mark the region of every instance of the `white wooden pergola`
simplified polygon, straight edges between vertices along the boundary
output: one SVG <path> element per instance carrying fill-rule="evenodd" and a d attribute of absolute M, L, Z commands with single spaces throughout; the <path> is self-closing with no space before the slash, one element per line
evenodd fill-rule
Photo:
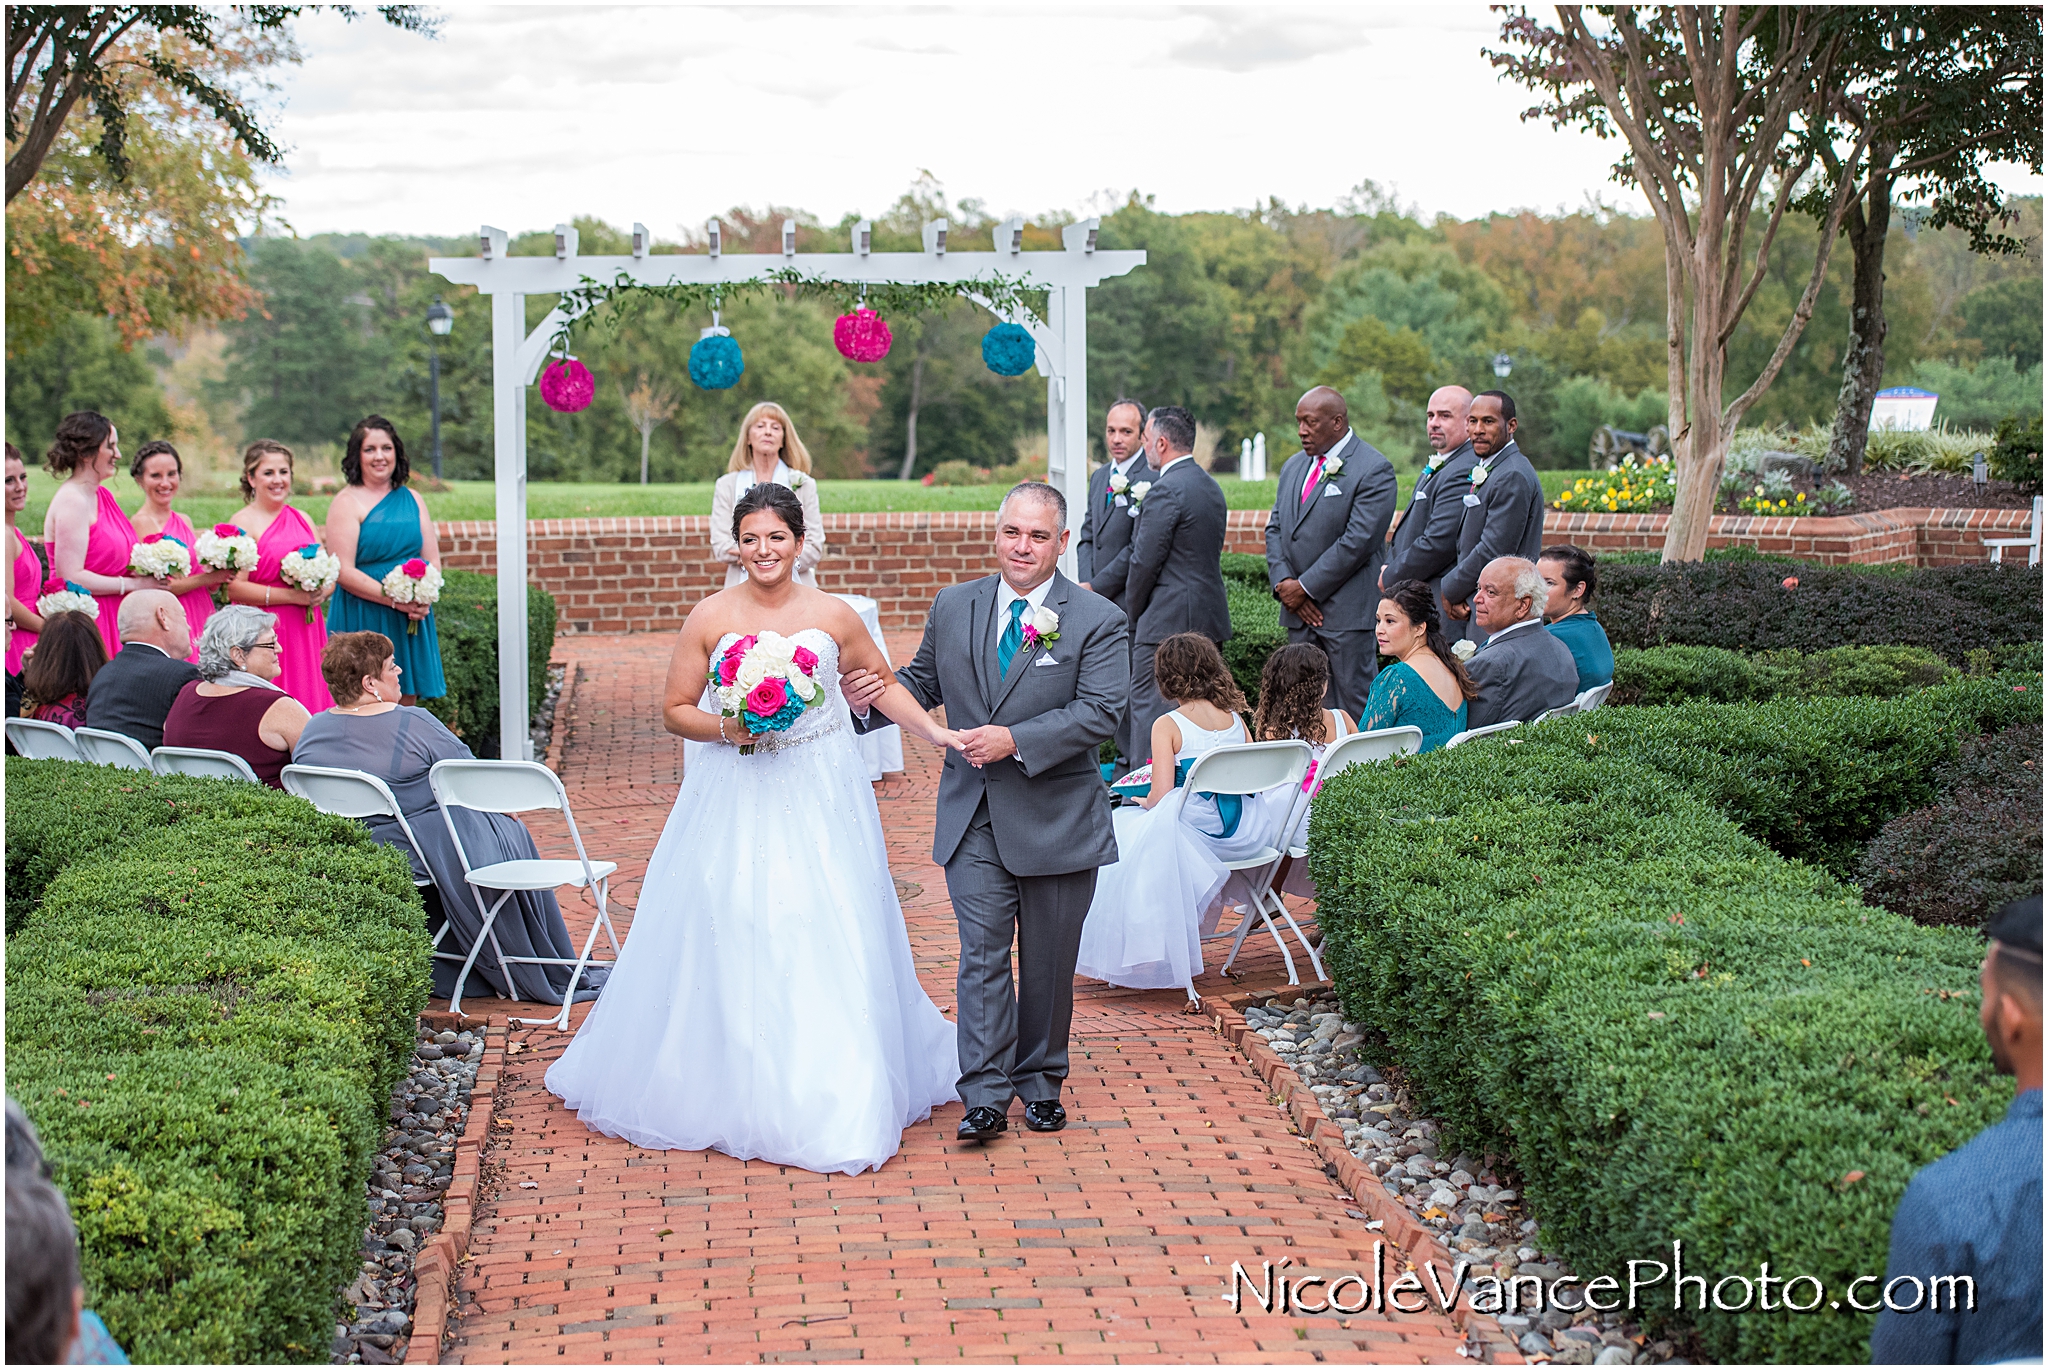
<path fill-rule="evenodd" d="M 1037 343 L 1036 368 L 1047 381 L 1048 479 L 1067 496 L 1071 522 L 1078 524 L 1085 502 L 1088 469 L 1086 291 L 1146 263 L 1143 250 L 1097 251 L 1099 219 L 1091 218 L 1063 229 L 1063 252 L 1022 252 L 1023 220 L 1015 217 L 995 226 L 993 252 L 951 252 L 945 220 L 926 225 L 922 253 L 872 253 L 870 221 L 854 225 L 848 254 L 796 254 L 796 223 L 784 221 L 781 254 L 723 253 L 717 221 L 710 223 L 708 253 L 654 256 L 646 227 L 634 224 L 632 256 L 580 257 L 575 228 L 556 225 L 554 256 L 508 256 L 508 234 L 485 225 L 477 258 L 431 258 L 429 269 L 453 284 L 472 286 L 492 299 L 492 318 L 500 700 L 502 757 L 532 759 L 528 702 L 526 434 L 526 388 L 535 382 L 566 314 L 558 307 L 529 332 L 525 326 L 525 297 L 570 291 L 589 279 L 609 283 L 622 272 L 639 285 L 742 283 L 759 279 L 770 270 L 793 266 L 818 279 L 859 284 L 963 283 L 999 273 L 1049 293 L 1044 323 L 1020 311 L 999 316 L 1028 328 Z M 1062 564 L 1070 576 L 1075 569 L 1071 547 Z"/>

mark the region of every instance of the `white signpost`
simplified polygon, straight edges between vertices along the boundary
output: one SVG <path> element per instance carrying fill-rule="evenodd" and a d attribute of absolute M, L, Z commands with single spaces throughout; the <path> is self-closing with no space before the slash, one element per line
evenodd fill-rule
<path fill-rule="evenodd" d="M 1086 290 L 1146 263 L 1143 250 L 1097 251 L 1098 218 L 1065 227 L 1062 252 L 1022 252 L 1023 220 L 1014 218 L 995 226 L 993 252 L 949 252 L 944 222 L 927 227 L 923 253 L 871 253 L 868 221 L 855 225 L 848 254 L 796 254 L 794 223 L 785 224 L 782 254 L 723 253 L 714 221 L 708 253 L 654 256 L 645 226 L 633 225 L 633 256 L 580 257 L 574 228 L 557 224 L 553 256 L 507 256 L 508 234 L 488 226 L 481 228 L 479 257 L 430 259 L 429 269 L 453 284 L 470 285 L 492 299 L 492 316 L 501 746 L 502 757 L 530 759 L 527 652 L 526 388 L 535 382 L 565 315 L 558 307 L 529 332 L 524 328 L 525 297 L 571 291 L 587 278 L 609 285 L 621 272 L 640 285 L 740 283 L 759 279 L 769 271 L 792 266 L 817 279 L 858 284 L 962 283 L 998 273 L 1049 293 L 1044 323 L 1022 313 L 1003 319 L 1026 327 L 1037 343 L 1036 367 L 1047 383 L 1048 480 L 1065 494 L 1076 527 L 1085 506 L 1088 465 Z M 1068 575 L 1075 571 L 1071 548 L 1062 563 Z"/>

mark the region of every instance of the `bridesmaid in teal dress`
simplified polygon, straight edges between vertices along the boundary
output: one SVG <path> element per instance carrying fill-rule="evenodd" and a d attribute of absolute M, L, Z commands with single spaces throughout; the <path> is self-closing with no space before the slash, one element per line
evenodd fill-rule
<path fill-rule="evenodd" d="M 347 484 L 330 505 L 326 526 L 326 546 L 341 562 L 340 580 L 328 607 L 328 632 L 376 631 L 391 640 L 407 691 L 400 702 L 411 706 L 418 698 L 442 697 L 447 693 L 432 608 L 415 604 L 395 604 L 384 597 L 380 582 L 392 569 L 416 557 L 439 566 L 438 541 L 424 499 L 408 487 L 409 467 L 403 444 L 390 420 L 373 414 L 360 421 L 351 432 L 341 466 Z"/>
<path fill-rule="evenodd" d="M 1408 579 L 1388 588 L 1378 607 L 1375 629 L 1380 653 L 1396 660 L 1377 674 L 1359 725 L 1361 732 L 1393 727 L 1415 726 L 1422 731 L 1422 752 L 1434 751 L 1467 726 L 1467 702 L 1478 690 L 1463 663 L 1451 652 L 1443 634 L 1435 597 L 1425 583 Z"/>

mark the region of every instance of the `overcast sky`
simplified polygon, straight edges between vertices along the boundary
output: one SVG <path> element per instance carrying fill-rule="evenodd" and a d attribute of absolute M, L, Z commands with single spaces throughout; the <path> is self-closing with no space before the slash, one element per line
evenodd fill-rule
<path fill-rule="evenodd" d="M 621 226 L 640 220 L 665 239 L 732 205 L 804 207 L 830 223 L 849 210 L 878 214 L 925 169 L 955 198 L 978 197 L 1000 213 L 1106 209 L 1136 188 L 1166 211 L 1245 208 L 1274 196 L 1291 205 L 1328 206 L 1368 177 L 1427 215 L 1580 208 L 1595 200 L 1644 213 L 1640 193 L 1606 179 L 1619 146 L 1517 119 L 1532 95 L 1500 79 L 1481 55 L 1498 21 L 1479 3 L 1315 8 L 1156 6 L 776 7 L 440 6 L 442 33 L 431 42 L 378 24 L 310 16 L 298 26 L 305 63 L 285 76 L 273 122 L 289 154 L 273 185 L 298 232 L 468 233 L 484 222 L 516 232 L 591 213 Z M 2009 190 L 2040 194 L 2038 177 L 2000 176 Z"/>

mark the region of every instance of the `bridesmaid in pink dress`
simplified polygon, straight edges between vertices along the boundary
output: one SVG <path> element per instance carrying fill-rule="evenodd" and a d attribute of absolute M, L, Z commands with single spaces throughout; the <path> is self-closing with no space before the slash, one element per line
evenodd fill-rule
<path fill-rule="evenodd" d="M 118 610 L 125 593 L 152 585 L 149 579 L 125 574 L 136 539 L 133 527 L 104 482 L 112 477 L 120 462 L 118 439 L 112 422 L 94 411 L 70 413 L 60 422 L 46 458 L 46 469 L 64 481 L 52 498 L 45 520 L 45 539 L 52 561 L 52 577 L 69 580 L 93 594 L 98 606 L 97 625 L 110 656 L 119 653 Z"/>
<path fill-rule="evenodd" d="M 10 593 L 6 609 L 10 624 L 4 670 L 8 676 L 20 676 L 24 658 L 35 643 L 43 621 L 34 609 L 44 577 L 41 560 L 17 525 L 18 514 L 27 506 L 28 488 L 24 458 L 11 442 L 5 448 L 5 521 L 7 541 L 6 553 L 12 560 Z"/>
<path fill-rule="evenodd" d="M 231 521 L 256 539 L 260 557 L 254 572 L 238 572 L 226 587 L 229 601 L 270 609 L 277 626 L 281 672 L 278 684 L 314 714 L 334 706 L 321 671 L 321 660 L 328 634 L 322 609 L 316 608 L 309 623 L 306 608 L 316 603 L 311 595 L 284 583 L 279 573 L 283 559 L 307 544 L 319 542 L 319 535 L 306 516 L 289 503 L 294 455 L 287 446 L 271 440 L 259 440 L 246 448 L 241 488 L 248 502 Z"/>
<path fill-rule="evenodd" d="M 196 663 L 198 635 L 214 608 L 212 589 L 231 578 L 231 572 L 198 568 L 194 552 L 198 535 L 189 520 L 171 506 L 182 485 L 182 457 L 169 441 L 155 440 L 143 444 L 131 462 L 130 473 L 147 497 L 131 521 L 139 540 L 158 534 L 179 541 L 191 556 L 194 574 L 160 580 L 159 585 L 178 598 L 185 611 L 194 646 L 187 659 Z"/>

